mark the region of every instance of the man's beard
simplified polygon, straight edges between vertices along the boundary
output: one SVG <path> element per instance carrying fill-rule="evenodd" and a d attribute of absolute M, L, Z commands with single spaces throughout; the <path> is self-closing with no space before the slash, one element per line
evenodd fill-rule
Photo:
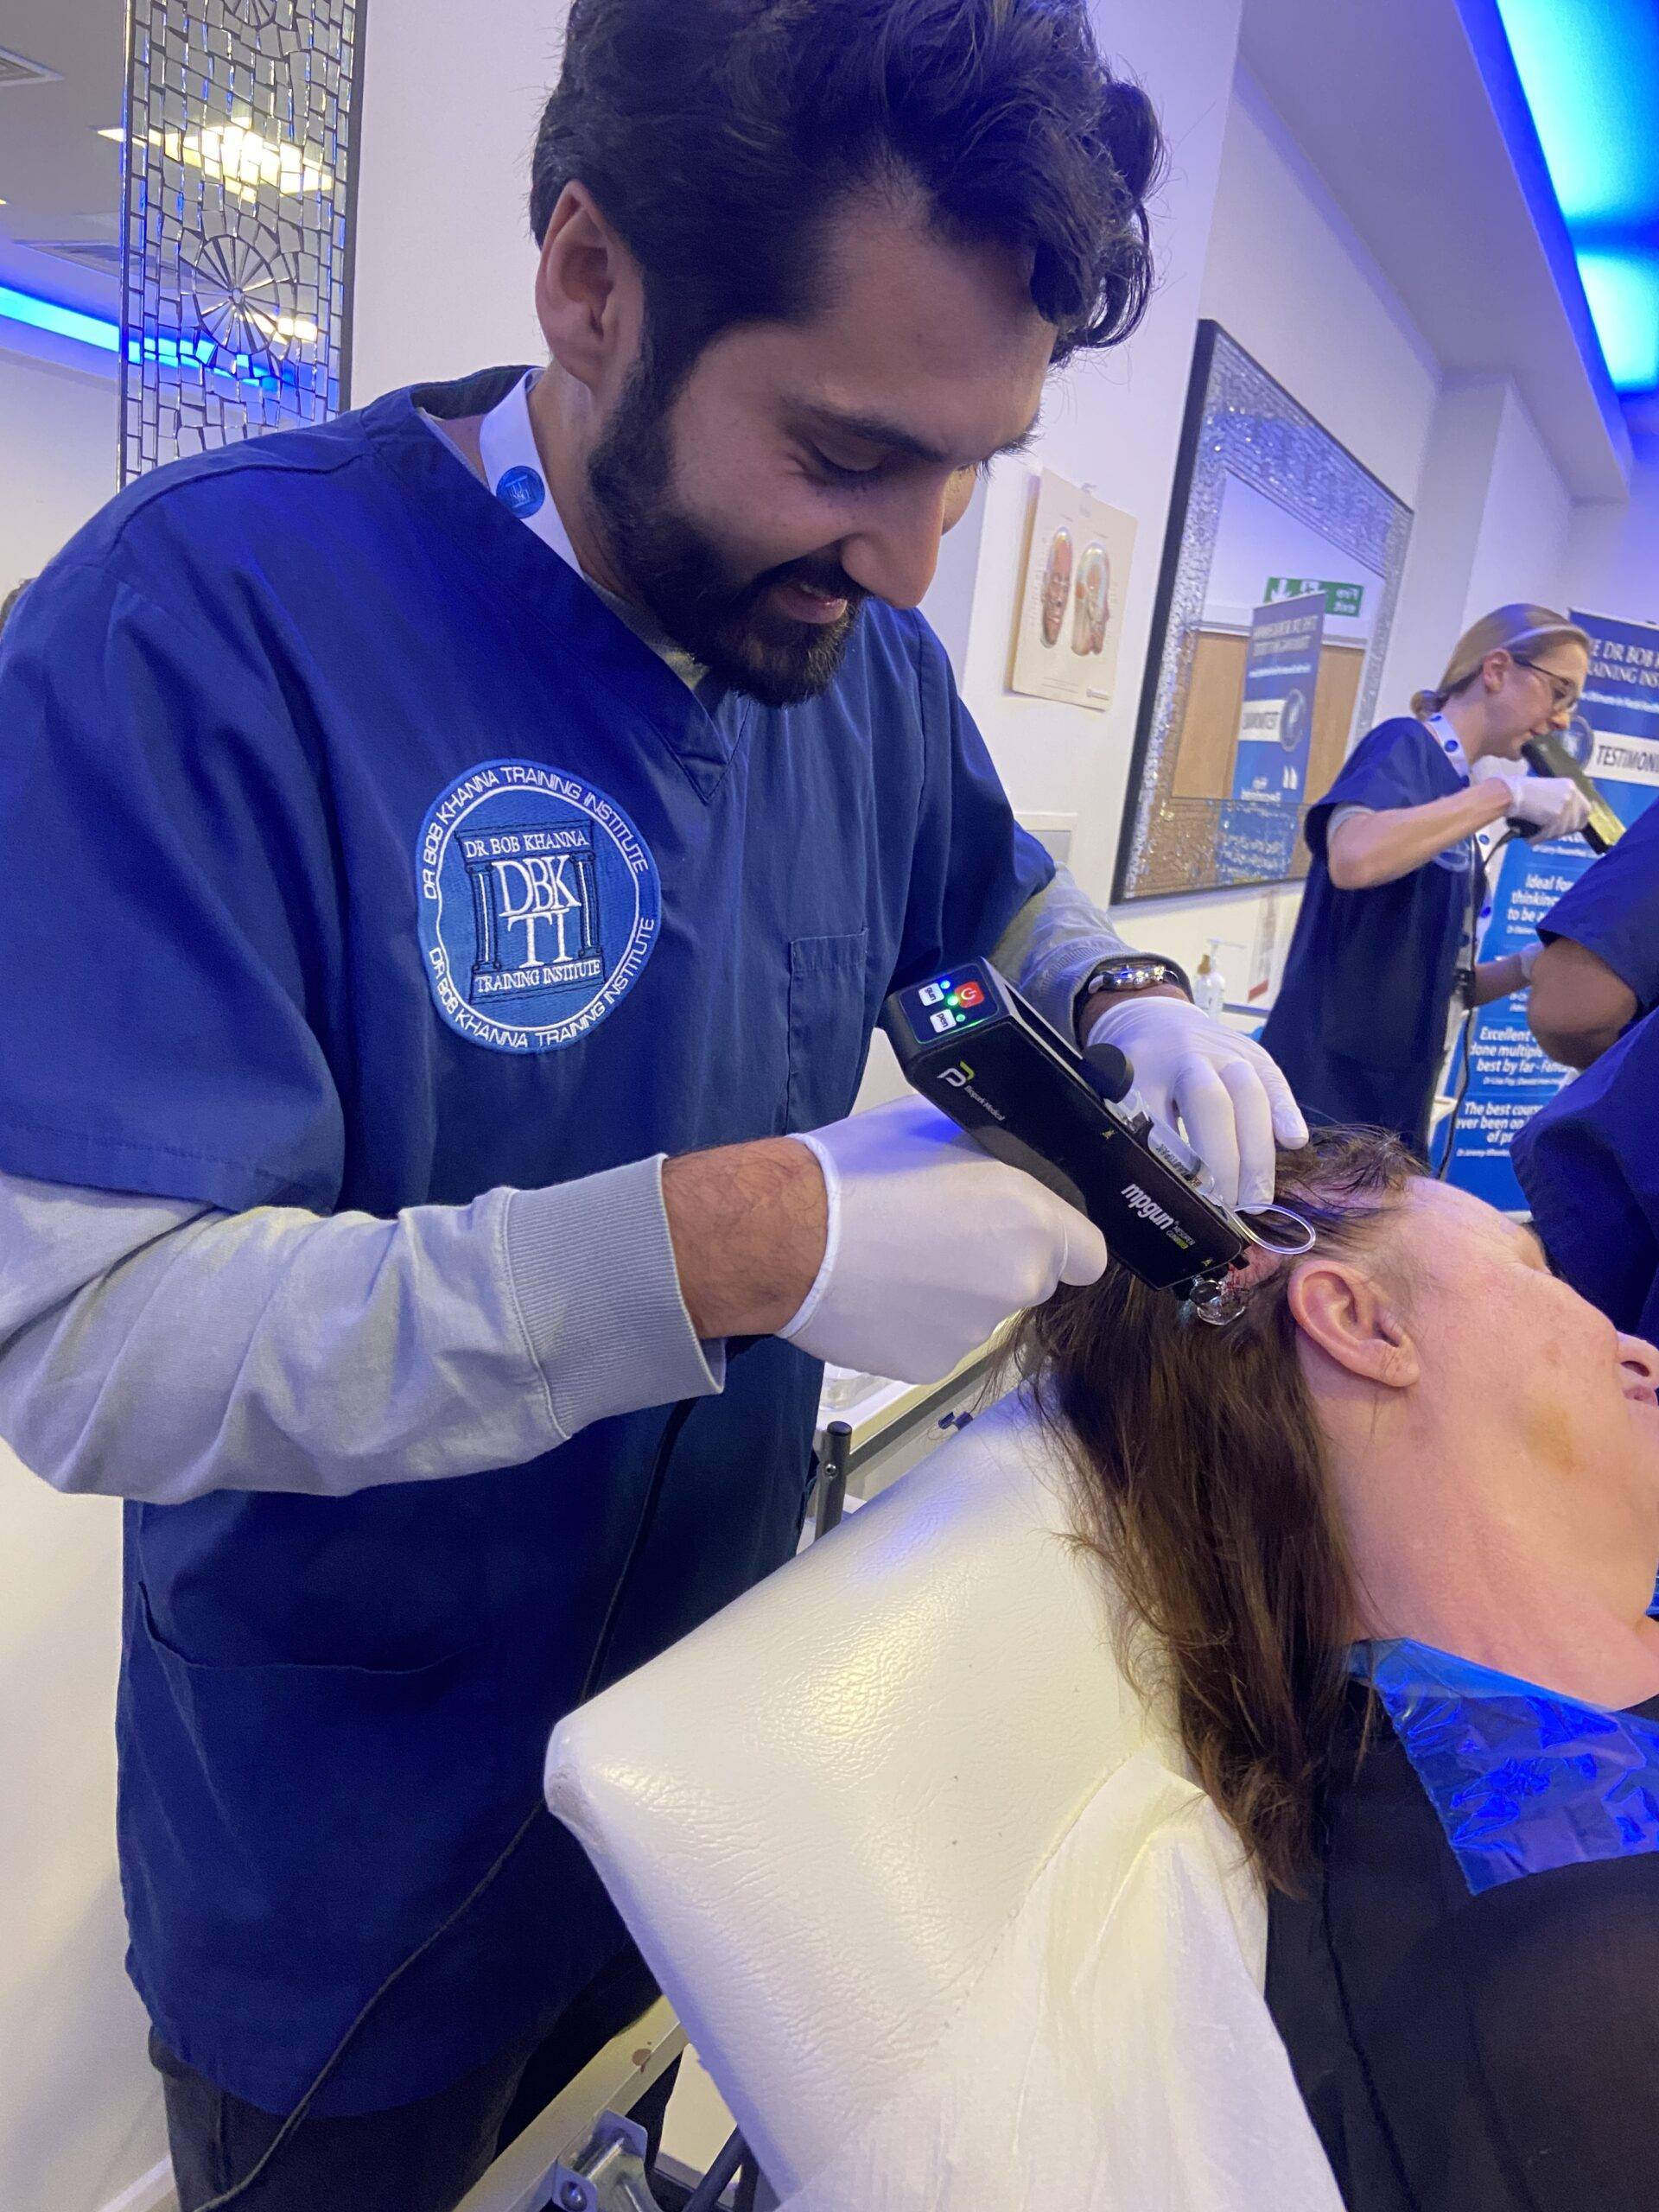
<path fill-rule="evenodd" d="M 832 681 L 846 651 L 865 596 L 831 558 L 800 560 L 746 579 L 734 573 L 723 549 L 674 505 L 671 494 L 672 457 L 666 425 L 670 399 L 642 363 L 633 370 L 589 461 L 588 476 L 595 517 L 618 575 L 672 639 L 722 683 L 773 708 L 798 703 L 820 695 Z M 787 579 L 848 603 L 845 613 L 831 624 L 816 625 L 790 618 L 765 603 L 772 588 Z"/>

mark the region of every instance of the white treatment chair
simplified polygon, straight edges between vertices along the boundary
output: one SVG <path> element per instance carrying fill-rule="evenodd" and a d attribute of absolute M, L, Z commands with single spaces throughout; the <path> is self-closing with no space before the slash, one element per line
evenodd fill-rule
<path fill-rule="evenodd" d="M 1017 1398 L 996 1408 L 780 1573 L 560 1726 L 546 1762 L 549 1804 L 579 1836 L 789 2212 L 1341 2212 L 1339 2199 L 1262 2000 L 1266 1905 L 1227 1828 L 1115 1664 L 1096 1567 L 1070 1542 L 1051 1449 Z"/>

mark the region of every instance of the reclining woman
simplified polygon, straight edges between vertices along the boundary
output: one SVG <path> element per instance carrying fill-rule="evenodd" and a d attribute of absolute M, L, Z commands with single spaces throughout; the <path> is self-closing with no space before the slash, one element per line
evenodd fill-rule
<path fill-rule="evenodd" d="M 1531 1233 L 1467 1196 L 1426 1179 L 1395 1138 L 1332 1130 L 1282 1162 L 1279 1194 L 1318 1230 L 1306 1258 L 1258 1263 L 1239 1278 L 1233 1319 L 1217 1327 L 1122 1274 L 1060 1297 L 1027 1324 L 1039 1405 L 1065 1445 L 1079 1522 L 1128 1603 L 1131 1669 L 1170 1711 L 1196 1775 L 1230 1819 L 1269 1890 L 1268 2003 L 1351 2212 L 1652 2212 L 1659 2188 L 1659 1623 L 1650 1616 L 1659 1558 L 1659 1354 L 1613 1326 L 1551 1274 Z"/>

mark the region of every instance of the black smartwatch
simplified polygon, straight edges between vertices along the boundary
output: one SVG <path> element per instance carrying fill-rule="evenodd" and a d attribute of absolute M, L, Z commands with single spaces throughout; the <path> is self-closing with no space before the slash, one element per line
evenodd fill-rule
<path fill-rule="evenodd" d="M 1076 1004 L 1079 1011 L 1094 994 L 1103 990 L 1131 995 L 1162 986 L 1174 986 L 1191 1001 L 1193 995 L 1191 982 L 1185 971 L 1177 963 L 1163 957 L 1126 953 L 1103 959 L 1090 970 L 1077 996 Z"/>

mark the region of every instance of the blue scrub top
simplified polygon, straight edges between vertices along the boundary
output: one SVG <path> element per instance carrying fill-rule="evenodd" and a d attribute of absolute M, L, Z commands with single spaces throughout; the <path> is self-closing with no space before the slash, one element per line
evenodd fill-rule
<path fill-rule="evenodd" d="M 1597 859 L 1539 924 L 1539 935 L 1547 943 L 1561 937 L 1572 939 L 1598 957 L 1633 993 L 1641 1015 L 1659 1006 L 1659 805 L 1647 808 L 1606 854 Z"/>
<path fill-rule="evenodd" d="M 1444 1053 L 1461 937 L 1478 883 L 1474 840 L 1463 840 L 1425 865 L 1391 883 L 1357 891 L 1338 889 L 1330 880 L 1325 844 L 1332 812 L 1351 804 L 1381 811 L 1440 799 L 1465 787 L 1464 779 L 1421 721 L 1401 716 L 1381 724 L 1363 737 L 1321 801 L 1309 810 L 1306 833 L 1313 861 L 1281 984 L 1262 1036 L 1305 1110 L 1319 1120 L 1389 1128 L 1421 1153 L 1426 1149 L 1429 1112 Z"/>
<path fill-rule="evenodd" d="M 522 369 L 388 397 L 363 412 L 164 469 L 115 500 L 30 588 L 0 656 L 0 1169 L 36 1178 L 250 1208 L 268 1203 L 376 1213 L 579 1177 L 638 1159 L 813 1128 L 850 1109 L 884 995 L 992 945 L 1052 867 L 1017 828 L 938 643 L 920 618 L 871 605 L 826 696 L 778 712 L 730 695 L 702 703 L 578 576 L 468 474 L 418 416 L 482 412 Z M 227 2090 L 271 2111 L 293 2103 L 372 1989 L 468 1892 L 536 1802 L 546 1734 L 575 1697 L 634 1532 L 664 1412 L 604 1421 L 531 1465 L 324 1500 L 259 1493 L 259 1439 L 247 1438 L 247 1491 L 126 1511 L 119 1842 L 135 1980 L 166 2044 Z M 549 1817 L 481 1904 L 408 1976 L 353 2046 L 320 2109 L 372 2111 L 429 2094 L 550 2021 L 624 1939 L 582 1849 Z M 820 1370 L 775 1339 L 734 1360 L 725 1394 L 693 1409 L 614 1638 L 615 1674 L 662 1649 L 786 1558 L 799 1529 Z"/>
<path fill-rule="evenodd" d="M 1659 1336 L 1659 1154 L 1653 1139 L 1659 1116 L 1659 1012 L 1638 1020 L 1588 1070 L 1571 1081 L 1520 1130 L 1512 1145 L 1512 1160 L 1540 1236 L 1558 1273 L 1622 1330 L 1653 1339 Z"/>

